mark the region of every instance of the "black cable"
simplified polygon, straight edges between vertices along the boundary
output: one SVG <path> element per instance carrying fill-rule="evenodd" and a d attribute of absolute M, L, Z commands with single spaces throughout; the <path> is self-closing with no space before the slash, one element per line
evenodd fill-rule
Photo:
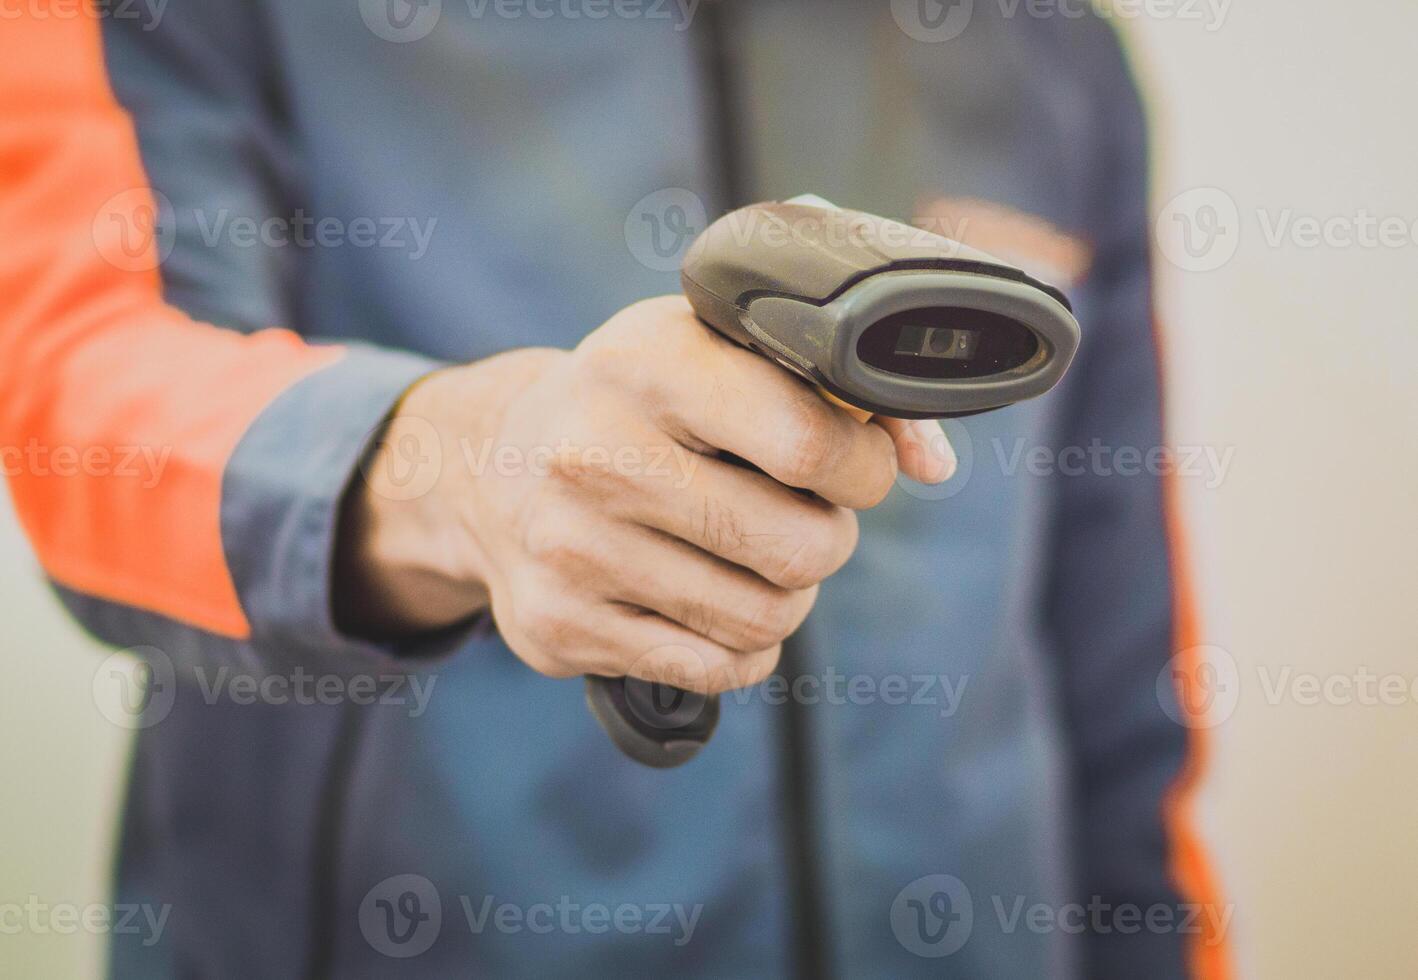
<path fill-rule="evenodd" d="M 789 696 L 780 711 L 782 729 L 780 763 L 784 805 L 782 832 L 788 857 L 794 952 L 794 975 L 805 980 L 827 980 L 832 974 L 829 964 L 828 946 L 830 935 L 819 870 L 816 811 L 814 792 L 815 769 L 806 707 L 792 693 L 800 689 L 796 679 L 807 672 L 808 660 L 799 631 L 784 642 L 780 671 L 788 682 Z"/>
<path fill-rule="evenodd" d="M 802 980 L 827 980 L 832 976 L 828 953 L 831 932 L 823 896 L 818 849 L 817 807 L 814 799 L 815 771 L 806 706 L 790 696 L 779 711 L 779 762 L 783 808 L 781 830 L 788 868 L 790 909 L 792 974 Z M 706 100 L 707 141 L 713 153 L 718 202 L 726 211 L 752 202 L 745 164 L 744 134 L 738 116 L 740 94 L 734 85 L 743 73 L 735 61 L 730 4 L 727 0 L 708 0 L 699 10 L 700 55 Z M 780 669 L 792 692 L 801 688 L 795 680 L 810 668 L 800 633 L 785 640 Z"/>

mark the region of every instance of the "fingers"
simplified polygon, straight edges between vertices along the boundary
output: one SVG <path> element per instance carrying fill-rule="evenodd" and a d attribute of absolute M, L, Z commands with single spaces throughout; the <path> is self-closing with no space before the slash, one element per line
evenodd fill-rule
<path fill-rule="evenodd" d="M 791 491 L 764 474 L 709 457 L 700 457 L 681 493 L 623 493 L 618 502 L 622 516 L 675 537 L 751 571 L 782 589 L 799 590 L 816 585 L 842 567 L 852 554 L 858 539 L 858 521 L 852 510 Z"/>
<path fill-rule="evenodd" d="M 810 490 L 833 503 L 856 509 L 868 509 L 881 501 L 891 489 L 896 475 L 895 449 L 889 436 L 881 427 L 862 424 L 841 409 L 828 403 L 812 388 L 759 355 L 720 340 L 702 371 L 682 397 L 666 401 L 660 421 L 672 431 L 743 458 L 786 486 Z"/>
<path fill-rule="evenodd" d="M 692 449 L 724 451 L 744 459 L 787 486 L 810 490 L 827 500 L 852 509 L 867 509 L 882 501 L 893 485 L 899 463 L 914 480 L 939 483 L 953 472 L 954 454 L 937 423 L 878 419 L 875 424 L 862 424 L 777 363 L 728 341 L 700 322 L 682 297 L 662 297 L 635 305 L 622 314 L 627 327 L 615 331 L 615 345 L 600 337 L 583 344 L 579 352 L 592 365 L 591 372 L 623 394 L 636 411 Z"/>
<path fill-rule="evenodd" d="M 630 676 L 703 694 L 715 694 L 755 685 L 767 679 L 777 667 L 781 654 L 781 645 L 748 653 L 731 651 L 655 613 L 626 607 L 609 613 L 606 623 L 608 634 L 620 637 L 622 641 L 614 653 L 621 663 L 616 671 L 605 676 Z"/>
<path fill-rule="evenodd" d="M 818 396 L 814 390 L 776 364 L 725 339 L 699 321 L 683 298 L 661 298 L 628 308 L 616 330 L 606 337 L 589 338 L 577 351 L 590 375 L 613 387 L 641 413 L 685 444 L 696 448 L 722 450 L 741 457 L 788 486 L 808 489 L 839 505 L 861 510 L 875 505 L 889 492 L 896 474 L 895 450 L 890 437 L 880 427 L 864 425 Z"/>
<path fill-rule="evenodd" d="M 885 430 L 892 438 L 901 471 L 910 478 L 922 483 L 933 484 L 944 482 L 953 475 L 958 465 L 955 452 L 939 423 L 933 420 L 904 420 L 877 416 L 871 421 Z"/>
<path fill-rule="evenodd" d="M 513 480 L 474 480 L 467 495 L 472 562 L 487 578 L 494 617 L 509 645 L 533 668 L 556 678 L 582 673 L 638 677 L 710 694 L 760 682 L 776 667 L 781 641 L 800 626 L 816 599 L 817 585 L 847 562 L 858 540 L 856 510 L 873 506 L 889 493 L 899 469 L 923 483 L 947 479 L 955 458 L 938 425 L 886 419 L 863 424 L 775 363 L 727 341 L 699 322 L 682 298 L 664 298 L 627 308 L 594 333 L 500 414 L 496 439 L 530 456 L 546 446 L 566 447 L 546 456 L 546 470 Z M 752 465 L 742 467 L 715 456 L 726 452 Z M 672 459 L 670 470 L 646 460 Z"/>
<path fill-rule="evenodd" d="M 781 651 L 780 644 L 747 653 L 731 649 L 653 611 L 617 602 L 587 602 L 574 599 L 553 603 L 536 602 L 536 593 L 526 594 L 531 601 L 524 605 L 505 596 L 494 596 L 493 615 L 504 638 L 521 659 L 538 672 L 549 677 L 563 679 L 587 673 L 609 677 L 630 676 L 710 695 L 759 683 L 775 670 Z"/>
<path fill-rule="evenodd" d="M 653 611 L 693 632 L 739 653 L 750 653 L 777 645 L 801 626 L 816 599 L 817 586 L 796 590 L 784 589 L 774 585 L 755 574 L 659 532 L 638 528 L 629 533 L 639 540 L 633 550 L 646 560 L 615 565 L 604 587 L 612 600 Z"/>
<path fill-rule="evenodd" d="M 692 650 L 708 674 L 687 684 L 693 690 L 721 690 L 755 682 L 767 673 L 754 666 L 775 663 L 777 654 L 765 655 L 801 625 L 816 598 L 816 588 L 789 590 L 773 585 L 755 574 L 663 533 L 614 519 L 594 524 L 572 506 L 533 527 L 526 540 L 527 553 L 535 558 L 494 595 L 493 614 L 510 646 L 533 668 L 555 678 L 586 672 L 618 677 L 632 672 L 636 661 L 657 648 L 677 645 Z"/>
<path fill-rule="evenodd" d="M 570 596 L 593 597 L 602 602 L 635 605 L 652 611 L 734 651 L 747 652 L 775 645 L 799 627 L 816 599 L 815 581 L 797 590 L 781 588 L 752 572 L 659 531 L 614 520 L 594 523 L 571 505 L 555 519 L 544 519 L 528 531 L 526 550 L 536 558 L 536 576 L 525 581 L 516 602 L 522 618 L 557 620 L 562 617 Z"/>

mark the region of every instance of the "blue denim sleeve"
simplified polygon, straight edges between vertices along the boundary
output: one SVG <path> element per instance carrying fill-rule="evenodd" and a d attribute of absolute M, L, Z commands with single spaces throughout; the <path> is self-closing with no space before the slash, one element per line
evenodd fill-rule
<path fill-rule="evenodd" d="M 274 400 L 246 432 L 225 469 L 222 498 L 222 537 L 237 593 L 253 630 L 251 640 L 258 648 L 328 656 L 335 653 L 335 662 L 365 660 L 386 654 L 430 655 L 462 637 L 462 628 L 393 644 L 369 644 L 343 634 L 333 622 L 333 566 L 342 499 L 347 489 L 362 478 L 359 464 L 377 440 L 389 412 L 409 385 L 440 365 L 422 356 L 353 344 L 339 361 L 294 385 Z"/>
<path fill-rule="evenodd" d="M 223 472 L 221 527 L 226 560 L 252 634 L 240 640 L 214 635 L 159 614 L 58 587 L 66 606 L 97 638 L 122 647 L 154 646 L 180 667 L 229 663 L 258 674 L 285 670 L 296 664 L 335 673 L 398 667 L 397 660 L 432 658 L 452 651 L 487 624 L 473 621 L 402 642 L 374 643 L 343 634 L 333 622 L 333 564 L 342 497 L 360 474 L 360 463 L 378 438 L 384 421 L 404 391 L 438 363 L 413 354 L 352 345 L 339 360 L 296 383 L 271 402 L 245 433 Z"/>
<path fill-rule="evenodd" d="M 146 173 L 161 205 L 162 279 L 165 299 L 198 319 L 241 332 L 282 325 L 301 332 L 301 284 L 313 251 L 290 241 L 246 232 L 273 218 L 290 217 L 300 194 L 300 156 L 289 140 L 272 76 L 274 44 L 261 5 L 190 3 L 165 7 L 160 25 L 126 17 L 104 19 L 105 57 L 113 90 L 134 120 Z M 341 501 L 390 412 L 408 387 L 441 363 L 412 353 L 348 343 L 341 357 L 281 392 L 248 427 L 222 473 L 221 520 L 222 547 L 251 636 L 239 640 L 214 635 L 154 613 L 59 587 L 61 598 L 86 628 L 105 641 L 124 647 L 155 646 L 180 666 L 225 662 L 256 671 L 283 670 L 293 663 L 319 662 L 324 670 L 337 672 L 382 664 L 395 668 L 394 657 L 434 655 L 455 648 L 475 623 L 398 644 L 372 644 L 341 634 L 332 618 L 332 567 Z"/>

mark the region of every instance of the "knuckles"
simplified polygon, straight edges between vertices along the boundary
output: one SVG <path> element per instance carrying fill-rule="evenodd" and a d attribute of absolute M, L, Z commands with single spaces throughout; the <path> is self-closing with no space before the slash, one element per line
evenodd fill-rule
<path fill-rule="evenodd" d="M 523 535 L 523 548 L 528 557 L 539 565 L 560 570 L 566 570 L 583 566 L 594 556 L 594 550 L 580 533 L 573 529 L 571 520 L 554 514 L 540 514 L 529 521 Z"/>
<path fill-rule="evenodd" d="M 718 604 L 708 599 L 694 598 L 680 602 L 677 618 L 679 622 L 692 632 L 702 635 L 710 635 L 721 621 L 725 618 L 724 611 L 718 608 Z"/>
<path fill-rule="evenodd" d="M 813 521 L 810 525 L 783 539 L 783 544 L 769 560 L 765 575 L 771 582 L 785 589 L 797 591 L 815 586 L 838 570 L 854 551 L 859 533 L 856 514 L 839 508 L 835 513 Z"/>
<path fill-rule="evenodd" d="M 787 422 L 783 427 L 784 439 L 781 468 L 783 480 L 791 486 L 804 487 L 815 484 L 826 472 L 833 462 L 838 442 L 838 430 L 830 416 L 823 410 L 823 406 L 810 404 L 805 398 L 793 403 Z M 814 392 L 807 395 L 815 401 L 818 397 Z"/>
<path fill-rule="evenodd" d="M 801 625 L 816 598 L 816 587 L 798 592 L 784 592 L 763 597 L 747 605 L 743 614 L 740 630 L 743 650 L 748 651 L 762 650 L 778 645 Z"/>
<path fill-rule="evenodd" d="M 712 495 L 706 495 L 700 512 L 702 513 L 700 532 L 706 548 L 713 553 L 728 556 L 737 555 L 745 545 L 746 533 L 742 519 L 737 509 L 729 503 Z"/>
<path fill-rule="evenodd" d="M 585 669 L 574 665 L 558 655 L 575 635 L 576 627 L 565 614 L 539 604 L 535 598 L 518 619 L 514 631 L 503 626 L 505 637 L 523 662 L 540 674 L 555 679 L 566 679 L 582 673 Z"/>
<path fill-rule="evenodd" d="M 594 336 L 576 349 L 576 365 L 582 380 L 606 385 L 621 386 L 634 377 L 637 366 L 635 362 L 641 346 L 634 338 L 598 338 Z"/>
<path fill-rule="evenodd" d="M 519 622 L 520 630 L 543 660 L 549 659 L 547 652 L 563 649 L 576 635 L 576 624 L 553 604 L 535 600 L 524 612 Z"/>
<path fill-rule="evenodd" d="M 898 471 L 895 447 L 888 433 L 877 425 L 866 425 L 864 430 L 871 445 L 869 450 L 874 457 L 867 469 L 861 488 L 863 509 L 869 509 L 883 502 L 894 487 Z"/>
<path fill-rule="evenodd" d="M 868 509 L 882 502 L 892 490 L 897 474 L 895 448 L 889 435 L 877 425 L 863 425 L 844 430 L 842 419 L 824 405 L 816 393 L 806 392 L 793 402 L 783 425 L 780 458 L 780 479 L 792 487 L 819 488 L 835 470 L 849 468 L 853 476 L 852 485 L 841 489 L 846 498 L 843 502 L 856 509 Z"/>
<path fill-rule="evenodd" d="M 697 361 L 707 340 L 707 331 L 700 326 L 687 302 L 681 296 L 663 296 L 640 301 L 623 309 L 585 339 L 575 350 L 578 371 L 593 382 L 641 392 L 653 390 L 671 370 Z"/>
<path fill-rule="evenodd" d="M 835 570 L 826 549 L 819 543 L 807 538 L 799 538 L 779 556 L 769 576 L 771 581 L 784 588 L 795 590 L 807 588 L 820 582 Z"/>

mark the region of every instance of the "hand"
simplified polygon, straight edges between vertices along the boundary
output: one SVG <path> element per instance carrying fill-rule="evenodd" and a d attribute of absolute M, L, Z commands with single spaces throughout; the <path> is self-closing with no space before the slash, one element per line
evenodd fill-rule
<path fill-rule="evenodd" d="M 339 595 L 344 619 L 360 632 L 404 632 L 447 625 L 489 606 L 503 638 L 526 663 L 546 676 L 631 675 L 709 693 L 758 683 L 775 669 L 782 640 L 803 623 L 823 580 L 843 565 L 857 544 L 856 509 L 872 508 L 891 490 L 899 465 L 920 482 L 942 482 L 954 470 L 954 457 L 937 424 L 886 420 L 862 424 L 777 366 L 725 340 L 697 320 L 684 298 L 676 296 L 641 302 L 618 313 L 570 352 L 528 348 L 433 374 L 411 389 L 395 413 L 392 429 L 411 419 L 437 437 L 443 464 L 430 490 L 410 500 L 387 485 L 393 439 L 375 451 L 368 479 L 354 487 L 342 522 Z M 716 457 L 721 450 L 754 464 L 760 473 Z"/>

